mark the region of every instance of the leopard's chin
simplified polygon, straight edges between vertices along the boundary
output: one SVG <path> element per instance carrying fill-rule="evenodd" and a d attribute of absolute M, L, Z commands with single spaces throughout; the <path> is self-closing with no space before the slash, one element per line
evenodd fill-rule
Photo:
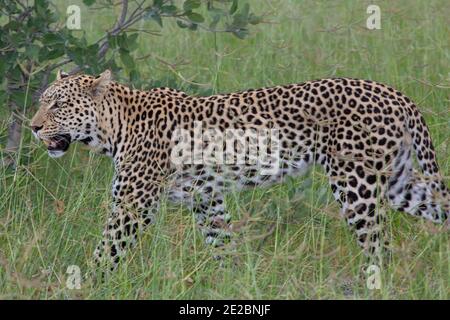
<path fill-rule="evenodd" d="M 48 150 L 48 155 L 53 158 L 57 158 L 61 157 L 66 153 L 65 151 L 57 150 Z"/>

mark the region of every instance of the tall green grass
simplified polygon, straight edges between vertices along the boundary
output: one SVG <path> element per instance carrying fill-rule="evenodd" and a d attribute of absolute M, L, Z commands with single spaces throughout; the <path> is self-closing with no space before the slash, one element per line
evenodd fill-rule
<path fill-rule="evenodd" d="M 48 158 L 44 147 L 32 138 L 29 130 L 24 130 L 19 167 L 14 171 L 0 167 L 0 298 L 162 299 L 215 299 L 219 298 L 272 299 L 368 299 L 448 299 L 450 295 L 450 246 L 448 230 L 394 211 L 389 211 L 389 227 L 392 238 L 393 258 L 382 272 L 381 290 L 368 290 L 362 267 L 365 261 L 351 232 L 340 218 L 323 172 L 317 167 L 306 176 L 271 188 L 230 194 L 226 200 L 234 222 L 240 226 L 235 250 L 225 249 L 226 259 L 222 265 L 211 259 L 211 249 L 205 246 L 189 211 L 165 202 L 155 225 L 149 228 L 125 263 L 105 283 L 83 280 L 81 291 L 66 288 L 67 266 L 78 265 L 83 273 L 91 269 L 91 257 L 110 207 L 110 185 L 113 169 L 109 160 L 93 154 L 81 146 L 73 146 L 64 158 L 56 160 Z M 449 129 L 450 47 L 449 28 L 450 4 L 445 0 L 349 1 L 271 1 L 251 0 L 251 5 L 257 13 L 265 15 L 265 23 L 252 28 L 250 37 L 243 41 L 226 34 L 194 33 L 182 30 L 167 21 L 160 37 L 143 34 L 139 37 L 140 48 L 134 57 L 148 81 L 175 84 L 180 89 L 192 92 L 199 86 L 207 92 L 223 92 L 302 81 L 329 76 L 346 76 L 376 80 L 395 86 L 418 103 L 430 128 L 443 176 L 448 176 L 450 171 Z M 114 11 L 93 15 L 83 8 L 82 27 L 94 40 L 114 19 Z M 375 3 L 381 7 L 381 30 L 369 31 L 365 27 L 367 5 Z M 8 118 L 2 113 L 0 140 L 6 139 Z M 158 30 L 157 25 L 148 20 L 139 27 Z M 176 66 L 171 69 L 162 60 Z"/>

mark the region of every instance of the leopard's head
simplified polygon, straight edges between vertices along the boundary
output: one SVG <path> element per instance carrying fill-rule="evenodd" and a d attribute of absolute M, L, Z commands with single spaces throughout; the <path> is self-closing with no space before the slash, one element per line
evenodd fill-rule
<path fill-rule="evenodd" d="M 58 72 L 56 81 L 49 86 L 43 93 L 40 98 L 40 105 L 38 110 L 31 122 L 31 127 L 34 135 L 45 143 L 47 147 L 48 153 L 51 157 L 60 157 L 67 151 L 71 143 L 75 141 L 82 141 L 84 142 L 92 140 L 93 132 L 97 126 L 97 107 L 104 96 L 111 81 L 111 72 L 107 70 L 97 77 L 86 75 L 76 75 L 70 76 L 62 72 Z"/>

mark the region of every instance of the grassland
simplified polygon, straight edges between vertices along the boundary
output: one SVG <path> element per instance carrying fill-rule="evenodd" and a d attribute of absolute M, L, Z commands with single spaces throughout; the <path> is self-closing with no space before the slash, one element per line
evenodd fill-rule
<path fill-rule="evenodd" d="M 448 230 L 394 211 L 389 211 L 389 228 L 392 239 L 393 259 L 382 272 L 381 290 L 368 290 L 362 267 L 365 260 L 344 221 L 339 218 L 337 205 L 333 200 L 323 172 L 317 168 L 304 177 L 270 188 L 232 194 L 226 199 L 234 220 L 240 227 L 236 250 L 227 252 L 224 266 L 211 260 L 211 249 L 204 246 L 189 210 L 164 203 L 157 221 L 139 241 L 137 249 L 106 283 L 83 282 L 80 291 L 66 288 L 67 268 L 71 265 L 78 265 L 83 273 L 89 271 L 91 258 L 109 209 L 111 180 L 113 169 L 109 159 L 100 157 L 79 146 L 74 146 L 63 159 L 49 159 L 43 146 L 32 138 L 29 130 L 24 130 L 19 166 L 15 170 L 0 168 L 0 298 L 82 299 L 217 299 L 221 298 L 240 299 L 450 299 L 450 243 Z M 189 92 L 193 86 L 209 92 L 223 92 L 302 81 L 329 76 L 345 76 L 376 80 L 394 86 L 413 99 L 421 108 L 431 131 L 443 176 L 450 175 L 450 89 L 450 3 L 446 0 L 346 1 L 273 1 L 251 0 L 251 5 L 258 14 L 265 14 L 264 23 L 252 28 L 248 39 L 240 40 L 230 35 L 183 31 L 168 21 L 160 37 L 144 34 L 139 37 L 140 48 L 134 56 L 148 82 L 169 83 Z M 110 25 L 115 13 L 108 10 L 94 16 L 83 8 L 82 27 L 93 39 Z M 381 7 L 381 31 L 365 29 L 366 7 L 373 3 Z M 7 135 L 7 115 L 1 111 L 0 142 Z M 147 21 L 141 27 L 159 31 L 155 23 Z"/>

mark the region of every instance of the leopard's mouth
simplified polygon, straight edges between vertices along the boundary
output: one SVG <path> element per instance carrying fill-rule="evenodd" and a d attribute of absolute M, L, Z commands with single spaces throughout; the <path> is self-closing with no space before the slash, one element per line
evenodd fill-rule
<path fill-rule="evenodd" d="M 71 141 L 71 136 L 68 134 L 61 134 L 63 135 L 58 135 L 53 137 L 49 139 L 43 140 L 44 143 L 47 147 L 48 154 L 52 157 L 56 158 L 62 156 L 68 149 L 70 145 Z"/>

